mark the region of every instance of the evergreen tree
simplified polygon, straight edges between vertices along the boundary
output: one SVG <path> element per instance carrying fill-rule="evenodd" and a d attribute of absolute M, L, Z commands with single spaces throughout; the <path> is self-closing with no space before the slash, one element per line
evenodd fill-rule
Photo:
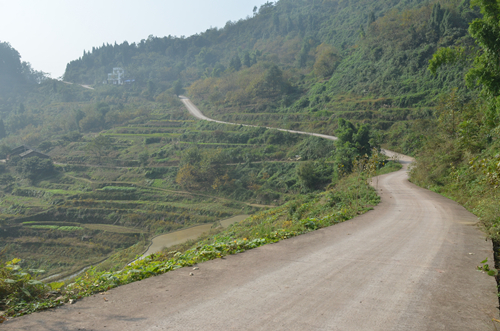
<path fill-rule="evenodd" d="M 246 52 L 245 53 L 243 59 L 243 64 L 248 67 L 252 66 L 250 56 L 248 51 Z"/>
<path fill-rule="evenodd" d="M 232 59 L 230 63 L 230 68 L 231 68 L 236 71 L 239 71 L 241 68 L 242 64 L 240 59 L 238 55 L 235 55 Z"/>

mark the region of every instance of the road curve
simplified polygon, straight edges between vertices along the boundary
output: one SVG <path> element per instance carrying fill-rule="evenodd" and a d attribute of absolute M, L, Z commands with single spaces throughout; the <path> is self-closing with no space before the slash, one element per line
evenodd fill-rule
<path fill-rule="evenodd" d="M 492 247 L 475 225 L 478 219 L 456 203 L 437 194 L 411 184 L 407 179 L 407 161 L 403 161 L 404 168 L 400 171 L 374 178 L 373 184 L 381 196 L 381 203 L 371 211 L 350 221 L 239 254 L 199 264 L 199 269 L 185 268 L 112 290 L 104 295 L 98 295 L 46 312 L 38 313 L 12 320 L 2 326 L 10 330 L 271 330 L 497 330 L 492 319 L 498 317 L 495 279 L 475 270 L 477 263 L 487 257 L 492 261 Z"/>
<path fill-rule="evenodd" d="M 179 96 L 179 97 L 186 107 L 190 113 L 190 114 L 199 119 L 219 123 L 224 124 L 239 125 L 253 127 L 259 127 L 254 125 L 234 123 L 221 121 L 212 119 L 205 116 L 201 112 L 191 101 L 191 100 L 184 96 Z M 329 135 L 292 130 L 277 128 L 267 127 L 265 128 L 271 129 L 275 129 L 281 131 L 289 132 L 294 133 L 315 136 L 331 140 L 337 140 L 337 137 Z"/>

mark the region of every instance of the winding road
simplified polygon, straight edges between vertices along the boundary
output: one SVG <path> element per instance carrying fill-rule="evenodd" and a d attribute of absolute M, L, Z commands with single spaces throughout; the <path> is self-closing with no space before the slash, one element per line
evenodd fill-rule
<path fill-rule="evenodd" d="M 350 221 L 239 254 L 199 264 L 197 270 L 184 268 L 84 299 L 74 304 L 8 321 L 0 327 L 9 330 L 286 330 L 484 330 L 497 330 L 494 319 L 498 318 L 496 287 L 495 279 L 475 270 L 477 264 L 486 257 L 492 261 L 492 245 L 476 225 L 478 219 L 456 203 L 437 194 L 411 184 L 407 179 L 407 167 L 412 158 L 402 156 L 403 167 L 400 171 L 377 177 L 373 182 L 382 200 L 373 210 Z M 187 98 L 183 101 L 194 116 L 209 121 Z"/>

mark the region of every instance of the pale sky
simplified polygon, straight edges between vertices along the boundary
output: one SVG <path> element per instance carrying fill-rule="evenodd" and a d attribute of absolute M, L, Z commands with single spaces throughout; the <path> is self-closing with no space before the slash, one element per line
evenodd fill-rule
<path fill-rule="evenodd" d="M 82 56 L 84 50 L 91 50 L 93 46 L 100 46 L 104 43 L 138 42 L 150 35 L 161 37 L 170 35 L 175 36 L 189 36 L 206 30 L 211 27 L 223 28 L 228 20 L 234 21 L 251 16 L 254 6 L 259 7 L 268 0 L 62 0 L 0 0 L 0 41 L 10 43 L 21 55 L 23 61 L 31 62 L 33 69 L 49 73 L 53 79 L 63 75 L 67 63 Z"/>

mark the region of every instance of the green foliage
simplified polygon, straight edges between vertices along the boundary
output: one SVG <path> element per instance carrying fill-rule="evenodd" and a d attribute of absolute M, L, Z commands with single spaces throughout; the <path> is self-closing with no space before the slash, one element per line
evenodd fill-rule
<path fill-rule="evenodd" d="M 476 85 L 481 86 L 483 95 L 487 97 L 490 104 L 486 123 L 492 128 L 500 123 L 500 111 L 497 105 L 500 92 L 500 64 L 498 60 L 500 56 L 500 47 L 498 44 L 498 39 L 500 35 L 500 25 L 499 21 L 500 5 L 498 1 L 476 0 L 471 2 L 471 6 L 476 6 L 480 8 L 482 17 L 476 18 L 470 23 L 469 32 L 479 47 L 474 54 L 474 58 L 472 66 L 467 73 L 465 77 L 468 86 L 472 88 Z M 438 51 L 430 62 L 429 69 L 435 73 L 438 67 L 444 63 L 455 63 L 461 57 L 463 57 L 464 48 L 446 48 Z"/>
<path fill-rule="evenodd" d="M 444 194 L 456 200 L 478 216 L 485 229 L 497 243 L 500 237 L 500 221 L 498 214 L 499 187 L 498 182 L 499 175 L 498 136 L 500 119 L 498 115 L 497 100 L 500 90 L 500 72 L 498 60 L 500 54 L 498 43 L 500 32 L 499 18 L 500 8 L 498 1 L 471 1 L 472 6 L 478 6 L 483 16 L 472 21 L 469 28 L 470 35 L 474 38 L 479 48 L 473 53 L 474 61 L 466 76 L 467 83 L 471 88 L 476 84 L 482 87 L 481 95 L 468 96 L 455 89 L 440 99 L 437 109 L 436 133 L 425 141 L 417 158 L 417 166 L 411 170 L 411 180 L 418 184 Z M 464 50 L 448 49 L 441 49 L 430 63 L 430 70 L 435 70 L 440 63 L 458 60 Z M 489 273 L 493 271 L 485 264 L 481 269 Z"/>
<path fill-rule="evenodd" d="M 373 189 L 364 180 L 360 181 L 358 175 L 343 179 L 331 190 L 317 194 L 311 194 L 306 197 L 297 199 L 286 204 L 257 214 L 238 224 L 234 224 L 226 230 L 217 230 L 196 242 L 192 242 L 179 246 L 177 250 L 150 255 L 131 264 L 118 271 L 99 271 L 95 268 L 87 269 L 85 274 L 61 289 L 60 283 L 50 285 L 54 288 L 59 289 L 58 298 L 47 296 L 48 286 L 40 287 L 41 293 L 37 296 L 32 295 L 30 300 L 9 301 L 6 305 L 8 316 L 18 316 L 38 310 L 54 307 L 70 300 L 75 300 L 122 285 L 137 281 L 198 263 L 238 253 L 264 245 L 286 239 L 324 227 L 340 223 L 368 210 L 380 200 Z M 25 294 L 15 292 L 20 298 Z M 31 286 L 43 286 L 36 283 Z"/>
<path fill-rule="evenodd" d="M 498 211 L 498 201 L 499 197 L 498 184 L 499 171 L 498 164 L 498 139 L 494 136 L 499 129 L 491 129 L 487 123 L 488 116 L 487 107 L 482 99 L 475 99 L 468 101 L 463 100 L 461 96 L 454 92 L 442 99 L 438 107 L 438 119 L 434 135 L 429 137 L 417 155 L 417 165 L 411 171 L 411 180 L 420 185 L 431 189 L 454 199 L 465 206 L 479 217 L 487 232 L 496 240 L 500 239 Z"/>
<path fill-rule="evenodd" d="M 459 48 L 440 48 L 434 53 L 432 58 L 429 62 L 429 69 L 434 75 L 437 73 L 437 69 L 441 66 L 445 64 L 456 64 L 463 56 L 464 50 Z"/>
<path fill-rule="evenodd" d="M 477 270 L 485 272 L 490 276 L 496 277 L 498 274 L 498 270 L 496 269 L 492 269 L 490 268 L 488 263 L 488 259 L 484 259 L 486 260 L 480 261 L 481 265 L 477 267 Z"/>
<path fill-rule="evenodd" d="M 384 162 L 382 163 L 382 167 L 377 171 L 377 175 L 381 175 L 397 171 L 401 169 L 402 169 L 402 165 L 398 162 L 390 161 L 386 163 Z"/>
<path fill-rule="evenodd" d="M 101 162 L 102 157 L 106 155 L 112 147 L 112 140 L 109 136 L 99 135 L 96 137 L 90 142 L 85 146 L 86 150 L 94 154 L 97 158 L 98 163 L 102 163 Z"/>
<path fill-rule="evenodd" d="M 44 272 L 43 270 L 32 270 L 26 271 L 21 268 L 19 264 L 21 262 L 18 258 L 7 262 L 0 262 L 0 306 L 5 309 L 8 316 L 17 316 L 26 314 L 38 310 L 45 309 L 57 306 L 58 303 L 47 301 L 45 296 L 48 291 L 48 287 L 43 283 L 35 279 L 37 275 Z"/>
<path fill-rule="evenodd" d="M 41 177 L 52 174 L 54 171 L 54 166 L 52 160 L 40 158 L 35 156 L 36 157 L 28 157 L 21 160 L 17 162 L 16 167 L 16 171 L 22 175 L 22 176 L 31 180 L 34 180 Z"/>
<path fill-rule="evenodd" d="M 19 92 L 24 92 L 30 84 L 36 84 L 41 82 L 46 79 L 45 74 L 44 73 L 33 70 L 28 62 L 21 62 L 21 57 L 18 51 L 13 48 L 8 42 L 0 42 L 0 61 L 2 64 L 0 67 L 0 97 L 13 96 Z M 4 100 L 1 100 L 0 105 L 2 105 Z"/>
<path fill-rule="evenodd" d="M 338 127 L 336 135 L 338 139 L 335 144 L 336 146 L 336 153 L 335 155 L 337 164 L 345 171 L 350 172 L 352 169 L 353 162 L 357 157 L 365 155 L 368 157 L 372 154 L 372 149 L 379 147 L 371 136 L 370 127 L 365 124 L 357 126 L 357 127 L 349 121 L 347 121 L 341 118 L 338 122 Z"/>
<path fill-rule="evenodd" d="M 334 171 L 334 165 L 323 162 L 317 162 L 307 161 L 305 162 L 301 162 L 297 168 L 297 175 L 301 183 L 305 188 L 310 189 L 317 189 L 322 187 L 332 182 L 333 175 Z"/>
<path fill-rule="evenodd" d="M 328 158 L 334 155 L 335 147 L 334 143 L 330 140 L 325 139 L 313 136 L 311 136 L 303 139 L 297 144 L 291 148 L 287 155 L 290 157 L 294 157 L 297 155 L 303 160 L 316 160 L 324 158 Z"/>
<path fill-rule="evenodd" d="M 0 145 L 0 158 L 2 159 L 6 159 L 9 154 L 10 154 L 11 150 L 9 147 L 4 144 Z"/>
<path fill-rule="evenodd" d="M 471 203 L 495 237 L 499 229 L 495 180 L 498 131 L 494 131 L 497 100 L 490 104 L 490 117 L 483 116 L 483 107 L 461 79 L 467 68 L 464 60 L 474 52 L 473 41 L 467 34 L 467 23 L 479 17 L 478 11 L 470 10 L 467 1 L 404 1 L 388 0 L 324 1 L 284 0 L 255 8 L 253 17 L 186 38 L 150 37 L 136 44 L 102 45 L 67 65 L 65 81 L 93 84 L 94 90 L 55 81 L 45 81 L 18 97 L 0 99 L 7 137 L 2 142 L 14 147 L 21 140 L 50 152 L 61 166 L 60 178 L 40 181 L 36 187 L 24 187 L 8 166 L 0 178 L 3 191 L 0 212 L 7 216 L 55 222 L 71 220 L 72 224 L 38 223 L 10 229 L 9 254 L 20 253 L 31 264 L 44 257 L 53 270 L 68 270 L 88 257 L 86 266 L 115 253 L 116 260 L 110 260 L 99 270 L 92 270 L 64 291 L 64 301 L 171 270 L 192 263 L 237 252 L 345 220 L 377 203 L 377 197 L 366 185 L 366 173 L 372 174 L 386 162 L 370 152 L 382 142 L 408 154 L 422 150 L 418 168 L 411 177 L 424 186 L 457 189 L 463 198 L 474 195 L 487 197 Z M 110 271 L 139 250 L 137 233 L 148 235 L 170 231 L 194 224 L 213 222 L 221 217 L 254 210 L 250 203 L 283 205 L 252 218 L 249 223 L 210 235 L 206 240 L 178 253 L 153 256 L 119 272 Z M 206 114 L 229 122 L 255 124 L 339 135 L 339 142 L 273 130 L 190 121 L 177 96 L 184 87 Z M 135 83 L 122 86 L 99 85 L 108 71 L 117 66 L 122 66 Z M 464 53 L 459 57 L 444 50 L 437 62 L 453 59 L 458 66 L 444 66 L 433 75 L 426 69 L 434 51 L 449 46 Z M 34 238 L 41 233 L 50 237 L 37 248 L 37 256 L 26 250 L 27 244 L 11 238 Z M 85 230 L 53 231 L 48 227 L 74 227 L 80 224 Z M 108 130 L 90 141 L 88 132 Z M 314 191 L 328 186 L 335 189 L 321 195 Z M 105 228 L 111 224 L 122 228 L 123 233 Z M 82 231 L 93 240 L 82 240 Z M 341 179 L 352 170 L 354 176 Z"/>
<path fill-rule="evenodd" d="M 475 0 L 471 2 L 471 6 L 479 6 L 483 17 L 475 19 L 470 25 L 469 32 L 481 49 L 474 61 L 474 65 L 468 73 L 466 77 L 467 82 L 471 85 L 474 83 L 481 85 L 485 94 L 490 97 L 498 97 L 500 94 L 500 64 L 498 60 L 500 56 L 500 47 L 498 40 L 500 33 L 500 4 L 498 1 L 486 0 Z"/>
<path fill-rule="evenodd" d="M 330 77 L 332 73 L 333 73 L 340 62 L 340 57 L 337 50 L 331 46 L 324 44 L 319 45 L 316 50 L 318 54 L 315 62 L 313 68 L 316 75 L 321 78 L 326 78 Z"/>
<path fill-rule="evenodd" d="M 7 135 L 5 127 L 3 120 L 4 119 L 0 119 L 0 139 L 5 137 Z"/>

